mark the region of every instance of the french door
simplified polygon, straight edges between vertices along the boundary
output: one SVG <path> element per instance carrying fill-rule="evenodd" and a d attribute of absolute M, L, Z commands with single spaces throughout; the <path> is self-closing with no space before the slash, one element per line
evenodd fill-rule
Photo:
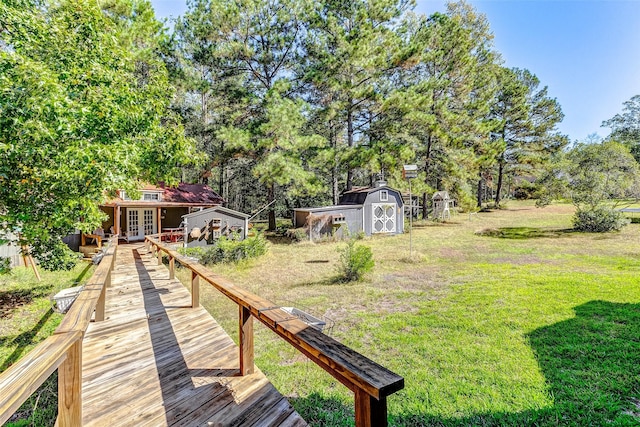
<path fill-rule="evenodd" d="M 130 241 L 143 240 L 145 235 L 156 234 L 156 209 L 142 209 L 130 208 L 127 210 L 128 214 L 127 221 L 128 228 L 127 228 Z"/>

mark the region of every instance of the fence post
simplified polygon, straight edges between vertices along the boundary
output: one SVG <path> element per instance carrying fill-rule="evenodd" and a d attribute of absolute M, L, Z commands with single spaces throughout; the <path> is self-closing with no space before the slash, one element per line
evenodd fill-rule
<path fill-rule="evenodd" d="M 254 371 L 254 343 L 253 322 L 253 318 L 249 309 L 239 305 L 239 355 L 240 375 L 242 376 L 252 374 Z"/>
<path fill-rule="evenodd" d="M 158 260 L 157 264 L 160 265 L 162 265 L 162 252 L 159 247 L 160 246 L 156 246 L 157 256 L 157 260 Z"/>
<path fill-rule="evenodd" d="M 82 379 L 81 375 L 82 365 L 82 336 L 68 349 L 66 360 L 62 363 L 58 369 L 58 417 L 56 425 L 62 427 L 82 425 Z"/>
<path fill-rule="evenodd" d="M 357 389 L 355 392 L 355 423 L 356 427 L 387 427 L 387 412 L 386 397 L 381 397 L 380 400 L 375 399 L 363 390 Z"/>
<path fill-rule="evenodd" d="M 196 308 L 199 307 L 199 287 L 200 277 L 196 272 L 192 271 L 191 274 L 191 288 L 192 304 L 192 308 Z"/>
<path fill-rule="evenodd" d="M 173 256 L 169 255 L 169 279 L 174 279 L 175 277 L 175 259 Z"/>

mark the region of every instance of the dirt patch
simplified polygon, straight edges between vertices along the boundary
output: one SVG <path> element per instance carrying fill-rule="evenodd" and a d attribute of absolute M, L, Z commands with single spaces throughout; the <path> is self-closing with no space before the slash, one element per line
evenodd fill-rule
<path fill-rule="evenodd" d="M 459 250 L 454 249 L 444 247 L 446 248 L 441 248 L 439 253 L 440 257 L 450 260 L 462 262 L 466 260 L 466 258 L 467 258 L 465 253 Z"/>

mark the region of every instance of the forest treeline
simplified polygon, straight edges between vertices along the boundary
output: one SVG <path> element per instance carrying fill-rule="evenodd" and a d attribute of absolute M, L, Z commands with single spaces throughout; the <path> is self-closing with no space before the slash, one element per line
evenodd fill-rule
<path fill-rule="evenodd" d="M 414 3 L 402 0 L 248 0 L 188 1 L 188 11 L 169 25 L 158 22 L 148 0 L 4 0 L 0 7 L 0 234 L 19 231 L 22 243 L 31 245 L 34 255 L 57 257 L 65 250 L 58 238 L 75 230 L 92 231 L 104 217 L 97 205 L 118 188 L 133 194 L 139 182 L 206 182 L 226 199 L 229 207 L 250 213 L 270 204 L 269 223 L 273 229 L 276 215 L 285 215 L 296 207 L 335 204 L 341 192 L 383 178 L 392 186 L 406 192 L 408 183 L 401 179 L 402 164 L 417 164 L 420 172 L 411 185 L 425 207 L 434 191 L 449 190 L 463 209 L 473 209 L 486 202 L 498 205 L 517 179 L 545 179 L 551 191 L 540 195 L 548 202 L 570 183 L 570 170 L 559 172 L 556 165 L 581 155 L 565 156 L 568 139 L 556 129 L 563 117 L 561 107 L 531 70 L 505 67 L 485 16 L 464 1 L 449 3 L 446 12 L 426 16 L 414 13 Z M 604 123 L 613 129 L 611 136 L 626 145 L 621 148 L 610 144 L 590 154 L 620 159 L 601 175 L 625 191 L 601 190 L 601 196 L 628 195 L 627 179 L 636 163 L 628 163 L 629 147 L 638 157 L 640 97 L 633 97 L 621 113 Z M 616 167 L 622 164 L 631 166 L 621 175 Z M 614 172 L 621 180 L 609 179 Z M 585 189 L 600 188 L 586 183 Z"/>
<path fill-rule="evenodd" d="M 561 107 L 531 70 L 504 67 L 486 17 L 464 1 L 447 4 L 447 12 L 424 16 L 413 12 L 414 3 L 402 0 L 350 1 L 251 0 L 189 1 L 187 13 L 176 21 L 172 35 L 171 72 L 179 94 L 174 105 L 185 120 L 187 130 L 209 160 L 204 168 L 186 170 L 186 178 L 210 183 L 228 202 L 230 207 L 249 212 L 273 200 L 280 211 L 304 205 L 336 204 L 340 193 L 355 186 L 369 185 L 380 176 L 405 192 L 408 183 L 401 181 L 402 164 L 418 164 L 420 172 L 412 186 L 426 207 L 433 192 L 446 189 L 467 209 L 481 205 L 490 193 L 498 206 L 508 183 L 516 176 L 533 177 L 568 141 L 555 127 L 563 118 Z M 271 210 L 270 227 L 275 227 L 275 214 Z"/>

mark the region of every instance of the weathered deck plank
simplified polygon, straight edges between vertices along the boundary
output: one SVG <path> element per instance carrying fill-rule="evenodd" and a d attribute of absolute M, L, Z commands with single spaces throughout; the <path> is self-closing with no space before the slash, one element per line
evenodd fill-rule
<path fill-rule="evenodd" d="M 257 368 L 252 375 L 238 376 L 238 348 L 203 307 L 191 308 L 191 296 L 178 280 L 169 280 L 167 268 L 157 265 L 157 260 L 141 245 L 120 246 L 111 288 L 107 289 L 106 321 L 89 325 L 83 344 L 83 425 L 91 426 L 135 425 L 139 426 L 250 425 L 271 426 L 288 425 L 299 426 L 307 425 Z"/>

